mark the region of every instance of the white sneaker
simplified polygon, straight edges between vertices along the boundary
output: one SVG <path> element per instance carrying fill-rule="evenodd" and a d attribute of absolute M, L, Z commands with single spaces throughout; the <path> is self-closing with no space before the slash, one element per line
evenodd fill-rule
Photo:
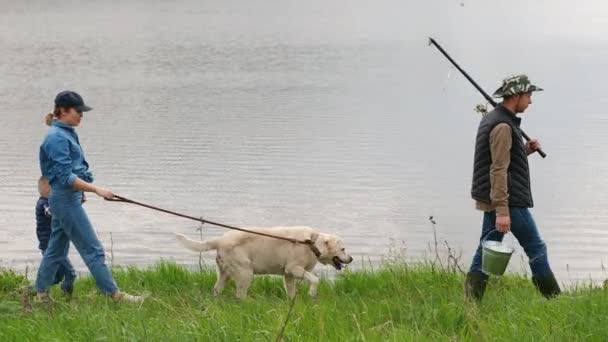
<path fill-rule="evenodd" d="M 118 302 L 124 302 L 132 304 L 139 304 L 143 303 L 146 297 L 147 296 L 141 295 L 132 295 L 125 292 L 121 292 L 119 299 L 115 301 Z"/>

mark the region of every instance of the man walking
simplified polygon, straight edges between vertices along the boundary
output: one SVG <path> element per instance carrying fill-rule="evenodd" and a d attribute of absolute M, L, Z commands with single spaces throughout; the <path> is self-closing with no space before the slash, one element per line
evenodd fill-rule
<path fill-rule="evenodd" d="M 533 207 L 529 168 L 527 157 L 541 147 L 537 139 L 525 143 L 519 130 L 521 119 L 516 115 L 524 112 L 532 102 L 531 97 L 533 92 L 543 90 L 531 83 L 526 75 L 516 75 L 504 79 L 501 87 L 492 96 L 504 99 L 493 110 L 483 117 L 478 129 L 475 148 L 473 177 L 471 194 L 476 203 L 477 209 L 484 212 L 481 239 L 465 281 L 465 297 L 479 301 L 483 298 L 488 276 L 482 272 L 481 243 L 485 240 L 502 241 L 504 234 L 511 231 L 525 251 L 528 257 L 535 287 L 548 299 L 560 294 L 560 288 L 549 265 L 546 245 L 540 235 L 529 209 Z"/>

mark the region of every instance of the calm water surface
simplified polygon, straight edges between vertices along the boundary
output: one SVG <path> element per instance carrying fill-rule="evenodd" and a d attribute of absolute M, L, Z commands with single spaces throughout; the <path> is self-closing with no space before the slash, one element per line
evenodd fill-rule
<path fill-rule="evenodd" d="M 126 197 L 221 222 L 242 226 L 309 225 L 341 235 L 356 259 L 377 262 L 394 246 L 412 259 L 424 259 L 433 236 L 428 216 L 435 215 L 440 242 L 447 240 L 468 264 L 480 230 L 481 218 L 469 197 L 473 142 L 479 116 L 472 109 L 483 99 L 425 40 L 433 34 L 490 93 L 505 75 L 525 71 L 547 90 L 536 95 L 523 123 L 527 133 L 540 139 L 549 158 L 530 157 L 536 207 L 532 210 L 548 245 L 552 264 L 561 281 L 606 278 L 602 264 L 608 262 L 608 125 L 604 79 L 608 78 L 608 42 L 595 28 L 576 22 L 566 31 L 558 8 L 534 33 L 528 30 L 546 2 L 529 6 L 529 16 L 514 20 L 510 36 L 494 23 L 495 5 L 455 1 L 331 1 L 188 1 L 136 1 L 87 3 L 64 1 L 0 1 L 0 145 L 0 265 L 17 268 L 37 267 L 40 257 L 35 236 L 34 207 L 37 199 L 38 147 L 45 132 L 43 117 L 51 108 L 53 96 L 64 88 L 78 90 L 93 107 L 78 130 L 97 182 Z M 105 202 L 91 195 L 86 207 L 105 248 L 112 248 L 116 264 L 150 265 L 163 258 L 190 265 L 196 264 L 197 255 L 179 247 L 172 234 L 176 231 L 197 236 L 197 223 L 129 205 Z M 598 1 L 581 15 L 607 21 L 605 5 Z M 514 271 L 527 270 L 521 249 L 510 267 Z M 223 230 L 205 225 L 204 236 L 217 236 Z M 86 270 L 80 258 L 72 251 L 77 269 Z"/>

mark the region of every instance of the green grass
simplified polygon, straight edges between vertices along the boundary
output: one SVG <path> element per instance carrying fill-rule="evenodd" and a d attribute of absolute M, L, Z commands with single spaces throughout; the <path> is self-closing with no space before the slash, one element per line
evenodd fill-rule
<path fill-rule="evenodd" d="M 373 271 L 344 272 L 334 281 L 322 280 L 317 299 L 311 300 L 306 296 L 302 285 L 284 334 L 284 341 L 451 341 L 455 340 L 486 341 L 608 341 L 608 289 L 581 287 L 569 291 L 555 300 L 547 301 L 536 292 L 529 280 L 521 276 L 508 276 L 491 283 L 481 306 L 464 303 L 462 293 L 463 276 L 458 273 L 433 271 L 430 267 L 392 264 Z M 121 288 L 134 293 L 149 292 L 151 296 L 141 307 L 115 303 L 99 294 L 90 278 L 81 279 L 76 284 L 74 298 L 68 303 L 55 287 L 52 293 L 57 302 L 47 306 L 35 304 L 32 312 L 24 312 L 17 288 L 21 282 L 20 276 L 8 271 L 0 272 L 0 341 L 274 341 L 286 317 L 290 304 L 284 293 L 281 280 L 273 277 L 256 277 L 247 300 L 239 301 L 234 298 L 234 285 L 229 286 L 220 298 L 211 297 L 211 289 L 215 280 L 215 272 L 192 272 L 171 263 L 162 263 L 150 269 L 115 269 L 114 274 Z"/>

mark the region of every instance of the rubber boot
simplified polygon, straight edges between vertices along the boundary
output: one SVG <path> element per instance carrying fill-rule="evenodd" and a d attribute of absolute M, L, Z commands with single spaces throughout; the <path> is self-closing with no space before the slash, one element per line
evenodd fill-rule
<path fill-rule="evenodd" d="M 487 282 L 487 276 L 480 273 L 470 272 L 466 274 L 465 285 L 465 298 L 479 302 L 482 300 L 485 290 Z"/>
<path fill-rule="evenodd" d="M 532 276 L 532 280 L 534 285 L 537 289 L 545 298 L 550 299 L 558 296 L 561 292 L 559 285 L 552 272 L 551 274 L 541 277 Z"/>

